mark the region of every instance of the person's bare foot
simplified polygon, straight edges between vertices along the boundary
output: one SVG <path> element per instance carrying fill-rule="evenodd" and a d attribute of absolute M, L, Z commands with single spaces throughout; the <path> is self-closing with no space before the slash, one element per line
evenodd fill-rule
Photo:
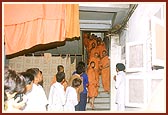
<path fill-rule="evenodd" d="M 92 110 L 96 109 L 94 108 L 94 104 L 92 102 Z"/>
<path fill-rule="evenodd" d="M 88 102 L 90 103 L 90 107 L 92 107 L 92 102 Z"/>
<path fill-rule="evenodd" d="M 94 103 L 92 102 L 90 102 L 90 106 L 92 109 L 93 111 L 94 109 Z"/>

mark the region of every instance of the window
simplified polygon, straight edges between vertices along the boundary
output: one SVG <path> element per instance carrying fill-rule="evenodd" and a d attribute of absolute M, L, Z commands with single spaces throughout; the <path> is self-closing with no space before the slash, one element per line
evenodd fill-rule
<path fill-rule="evenodd" d="M 151 19 L 151 26 L 152 42 L 152 65 L 155 66 L 164 66 L 165 61 L 166 57 L 166 40 L 165 25 L 164 21 L 162 17 L 163 17 L 162 14 L 163 16 L 163 11 L 162 9 L 164 8 L 161 8 Z"/>
<path fill-rule="evenodd" d="M 130 43 L 126 43 L 126 71 L 128 72 L 132 72 L 143 71 L 145 68 L 145 56 L 146 58 L 145 51 L 145 43 L 141 42 L 128 42 Z"/>

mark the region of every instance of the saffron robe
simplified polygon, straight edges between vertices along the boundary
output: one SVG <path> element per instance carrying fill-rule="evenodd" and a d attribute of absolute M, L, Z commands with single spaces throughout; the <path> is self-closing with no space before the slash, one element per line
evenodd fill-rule
<path fill-rule="evenodd" d="M 110 58 L 109 60 L 108 56 L 104 56 L 106 57 L 101 58 L 100 63 L 101 73 L 102 79 L 102 83 L 104 90 L 105 91 L 109 92 L 110 90 Z"/>
<path fill-rule="evenodd" d="M 98 85 L 97 80 L 98 82 L 96 75 L 96 70 L 93 68 L 89 66 L 87 70 L 88 79 L 89 83 L 88 88 L 88 97 L 97 97 L 98 95 Z"/>

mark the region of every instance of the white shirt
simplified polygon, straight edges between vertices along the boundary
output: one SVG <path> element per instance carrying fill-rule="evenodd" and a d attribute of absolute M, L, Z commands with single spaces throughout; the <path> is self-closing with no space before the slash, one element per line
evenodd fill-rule
<path fill-rule="evenodd" d="M 8 107 L 6 111 L 9 112 L 17 112 L 21 111 L 21 110 L 14 108 L 13 105 L 15 102 L 14 103 L 14 98 L 13 98 L 7 101 L 7 107 Z"/>
<path fill-rule="evenodd" d="M 116 82 L 115 87 L 117 91 L 116 92 L 116 103 L 120 104 L 124 104 L 125 102 L 125 87 L 126 77 L 125 72 L 121 71 L 119 71 L 116 77 Z"/>
<path fill-rule="evenodd" d="M 78 104 L 77 93 L 75 89 L 76 88 L 71 87 L 70 85 L 68 88 L 67 86 L 66 93 L 66 102 L 64 106 L 64 111 L 75 111 L 75 105 L 77 105 Z"/>
<path fill-rule="evenodd" d="M 64 87 L 65 86 L 61 85 L 61 83 L 57 82 L 53 84 L 50 89 L 48 101 L 49 103 L 48 107 L 48 111 L 63 111 L 63 107 L 65 103 L 65 96 Z"/>
<path fill-rule="evenodd" d="M 28 99 L 27 104 L 24 110 L 25 111 L 30 111 L 28 112 L 37 111 L 35 112 L 39 111 L 41 112 L 42 111 L 46 111 L 46 106 L 48 103 L 46 95 L 42 86 L 40 85 L 33 84 L 32 90 L 26 94 Z"/>
<path fill-rule="evenodd" d="M 20 99 L 20 97 L 15 98 L 17 99 L 12 98 L 6 101 L 7 107 L 6 113 L 7 112 L 18 112 L 22 111 L 26 104 L 27 100 L 27 98 L 25 94 L 23 94 L 22 98 L 23 100 L 22 101 L 18 103 L 18 102 Z"/>

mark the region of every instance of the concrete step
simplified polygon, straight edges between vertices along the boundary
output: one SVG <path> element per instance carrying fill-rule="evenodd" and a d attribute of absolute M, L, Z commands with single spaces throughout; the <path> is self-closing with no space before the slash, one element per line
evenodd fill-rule
<path fill-rule="evenodd" d="M 110 102 L 110 98 L 108 97 L 97 97 L 96 99 L 95 97 L 95 102 L 98 103 L 109 103 Z"/>
<path fill-rule="evenodd" d="M 98 111 L 101 110 L 99 111 L 106 110 L 110 110 L 110 104 L 108 103 L 96 103 L 95 101 L 94 105 L 95 109 L 93 109 Z M 88 110 L 92 110 L 91 106 L 90 108 L 90 103 L 87 103 L 86 108 Z"/>
<path fill-rule="evenodd" d="M 90 103 L 87 103 L 86 107 L 86 111 L 106 111 L 110 111 L 110 93 L 109 95 L 106 91 L 105 93 L 102 85 L 101 80 L 100 81 L 100 85 L 98 91 L 99 89 L 99 94 L 98 95 L 95 99 L 94 105 L 95 109 L 93 110 L 92 109 L 90 106 Z"/>
<path fill-rule="evenodd" d="M 111 97 L 109 96 L 111 95 L 106 92 L 99 92 L 98 96 L 96 97 Z"/>
<path fill-rule="evenodd" d="M 99 92 L 103 92 L 104 91 L 103 87 L 99 87 L 98 90 Z"/>
<path fill-rule="evenodd" d="M 106 111 L 110 110 L 110 95 L 106 93 L 102 92 L 104 93 L 99 93 L 98 97 L 95 98 L 94 107 L 96 108 L 93 110 L 92 109 L 90 106 L 90 103 L 87 103 L 86 107 L 87 111 L 91 111 L 89 110 L 93 111 Z"/>
<path fill-rule="evenodd" d="M 104 92 L 104 88 L 103 87 L 99 87 L 98 91 L 100 92 Z"/>
<path fill-rule="evenodd" d="M 93 110 L 91 108 L 87 108 L 87 110 L 85 111 L 110 111 L 110 108 L 106 109 L 107 108 L 96 108 Z"/>

